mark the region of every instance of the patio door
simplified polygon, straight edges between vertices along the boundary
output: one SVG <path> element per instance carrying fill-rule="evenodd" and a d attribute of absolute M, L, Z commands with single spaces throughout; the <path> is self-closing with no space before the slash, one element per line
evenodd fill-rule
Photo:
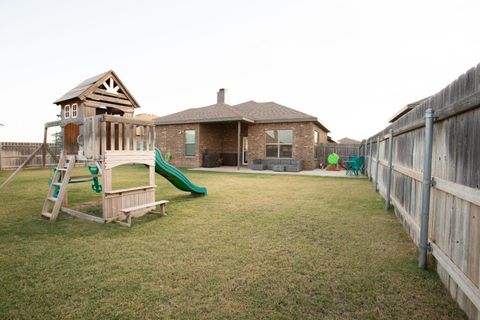
<path fill-rule="evenodd" d="M 247 165 L 248 163 L 248 137 L 243 137 L 242 152 L 242 163 L 243 165 Z"/>

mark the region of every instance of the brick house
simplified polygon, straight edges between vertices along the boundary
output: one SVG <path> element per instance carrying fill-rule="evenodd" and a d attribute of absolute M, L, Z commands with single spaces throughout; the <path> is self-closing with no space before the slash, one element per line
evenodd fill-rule
<path fill-rule="evenodd" d="M 244 166 L 250 165 L 253 159 L 290 159 L 303 160 L 303 168 L 309 170 L 317 168 L 320 160 L 316 153 L 316 145 L 327 142 L 327 134 L 329 130 L 315 117 L 273 102 L 258 103 L 254 101 L 249 101 L 232 106 L 226 103 L 226 90 L 221 88 L 217 94 L 217 103 L 206 107 L 188 109 L 180 112 L 157 118 L 155 122 L 156 126 L 156 144 L 164 153 L 169 152 L 171 156 L 171 163 L 176 166 L 189 168 L 207 166 L 207 160 L 213 156 L 222 165 Z"/>

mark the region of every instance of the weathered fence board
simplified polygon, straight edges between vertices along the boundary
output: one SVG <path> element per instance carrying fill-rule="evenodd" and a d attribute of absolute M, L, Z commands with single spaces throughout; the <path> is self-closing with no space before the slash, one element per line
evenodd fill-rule
<path fill-rule="evenodd" d="M 364 156 L 364 148 L 363 150 L 364 145 L 358 144 L 344 144 L 326 143 L 322 143 L 317 146 L 318 150 L 317 153 L 321 163 L 326 164 L 328 163 L 327 158 L 331 153 L 335 153 L 339 155 L 341 159 L 346 160 L 351 156 Z"/>
<path fill-rule="evenodd" d="M 42 143 L 16 142 L 0 142 L 0 170 L 6 170 L 15 169 L 21 165 L 32 153 L 42 145 Z M 42 153 L 40 152 L 30 161 L 26 167 L 43 167 Z M 51 155 L 47 152 L 46 161 L 46 166 L 55 166 L 56 162 Z M 60 150 L 57 150 L 56 145 L 52 143 L 47 145 L 57 156 L 60 152 Z"/>
<path fill-rule="evenodd" d="M 422 187 L 424 156 L 424 118 L 426 109 L 431 108 L 436 112 L 437 117 L 433 127 L 432 171 L 432 185 L 430 201 L 429 240 L 433 248 L 433 255 L 437 261 L 437 271 L 442 281 L 470 319 L 479 319 L 480 313 L 480 144 L 477 140 L 480 135 L 480 65 L 471 69 L 448 86 L 403 116 L 394 123 L 366 141 L 368 149 L 366 160 L 369 178 L 378 183 L 379 194 L 386 197 L 388 164 L 387 151 L 388 139 L 384 139 L 391 128 L 394 132 L 391 189 L 391 202 L 394 206 L 396 215 L 415 243 L 419 244 L 422 204 Z M 379 148 L 379 159 L 377 159 L 377 148 Z M 380 141 L 377 147 L 377 136 Z M 376 172 L 378 160 L 378 176 Z"/>

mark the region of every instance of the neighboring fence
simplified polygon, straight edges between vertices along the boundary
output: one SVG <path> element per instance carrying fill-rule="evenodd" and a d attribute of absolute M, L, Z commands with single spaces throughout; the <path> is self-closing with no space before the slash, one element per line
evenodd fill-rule
<path fill-rule="evenodd" d="M 18 167 L 36 150 L 43 144 L 41 143 L 15 142 L 0 142 L 0 170 L 14 169 Z M 29 163 L 26 167 L 42 167 L 42 154 L 40 151 Z M 55 160 L 51 156 L 47 151 L 46 160 L 46 166 L 55 166 L 56 164 Z M 60 150 L 57 150 L 55 144 L 48 144 L 49 148 L 56 154 L 59 154 Z"/>
<path fill-rule="evenodd" d="M 320 160 L 320 163 L 327 164 L 327 159 L 329 154 L 334 153 L 338 154 L 341 159 L 345 160 L 352 156 L 357 155 L 365 155 L 362 153 L 362 145 L 358 144 L 344 144 L 326 143 L 322 143 L 317 146 L 316 153 Z"/>
<path fill-rule="evenodd" d="M 428 240 L 431 246 L 431 252 L 435 259 L 437 271 L 442 281 L 470 319 L 478 319 L 480 315 L 480 182 L 480 143 L 477 139 L 480 135 L 480 63 L 476 68 L 472 68 L 440 92 L 425 101 L 378 134 L 363 142 L 363 151 L 367 156 L 366 164 L 369 177 L 377 187 L 381 195 L 386 198 L 390 187 L 390 201 L 394 206 L 396 215 L 417 245 L 420 237 L 422 202 L 422 183 L 424 167 L 425 131 L 424 117 L 427 109 L 432 108 L 437 117 L 433 125 L 432 156 L 432 174 L 426 181 L 431 181 Z M 391 160 L 387 149 L 392 138 L 392 155 Z M 388 180 L 389 171 L 391 172 L 390 185 Z M 426 183 L 427 190 L 430 184 Z"/>

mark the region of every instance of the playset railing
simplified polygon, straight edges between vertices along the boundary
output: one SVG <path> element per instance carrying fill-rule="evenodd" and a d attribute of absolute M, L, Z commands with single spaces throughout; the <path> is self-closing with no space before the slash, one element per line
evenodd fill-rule
<path fill-rule="evenodd" d="M 80 137 L 78 140 L 79 144 L 83 149 L 83 154 L 87 159 L 96 160 L 102 160 L 107 153 L 111 154 L 115 152 L 124 152 L 128 151 L 129 153 L 144 152 L 148 151 L 153 152 L 155 147 L 155 127 L 153 123 L 132 118 L 121 117 L 108 115 L 100 115 L 98 116 L 84 118 Z"/>

